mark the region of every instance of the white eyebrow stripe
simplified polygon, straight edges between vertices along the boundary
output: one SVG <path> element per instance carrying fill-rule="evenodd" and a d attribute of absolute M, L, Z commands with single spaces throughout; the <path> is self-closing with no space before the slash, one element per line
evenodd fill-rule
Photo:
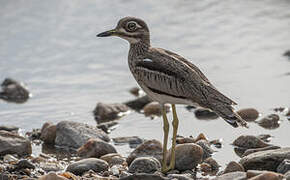
<path fill-rule="evenodd" d="M 143 62 L 154 62 L 150 59 L 143 59 Z"/>

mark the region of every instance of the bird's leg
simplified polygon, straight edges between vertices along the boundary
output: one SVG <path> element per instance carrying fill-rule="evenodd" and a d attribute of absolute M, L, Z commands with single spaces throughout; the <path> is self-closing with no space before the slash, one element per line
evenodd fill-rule
<path fill-rule="evenodd" d="M 162 172 L 166 172 L 168 171 L 167 164 L 167 143 L 168 139 L 169 125 L 168 120 L 166 115 L 166 111 L 164 106 L 162 103 L 161 107 L 162 105 L 163 122 L 164 139 L 163 140 L 163 151 L 162 168 Z"/>
<path fill-rule="evenodd" d="M 172 124 L 173 126 L 173 132 L 172 143 L 171 154 L 171 158 L 170 162 L 169 169 L 174 169 L 175 167 L 175 153 L 176 139 L 178 127 L 179 122 L 176 111 L 176 108 L 174 104 L 172 104 L 173 118 Z"/>

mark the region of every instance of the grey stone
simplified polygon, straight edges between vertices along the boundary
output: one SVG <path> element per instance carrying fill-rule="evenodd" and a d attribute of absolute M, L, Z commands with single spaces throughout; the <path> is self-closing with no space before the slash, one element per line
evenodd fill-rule
<path fill-rule="evenodd" d="M 22 159 L 24 160 L 20 160 L 16 165 L 16 169 L 25 169 L 26 168 L 31 169 L 35 169 L 35 165 L 26 159 Z"/>
<path fill-rule="evenodd" d="M 129 111 L 129 107 L 127 105 L 119 103 L 110 104 L 98 103 L 96 107 L 93 112 L 95 120 L 96 120 L 98 124 L 101 123 L 108 122 L 117 119 L 121 117 L 121 114 L 119 113 L 123 113 Z"/>
<path fill-rule="evenodd" d="M 1 130 L 0 133 L 0 155 L 2 156 L 8 154 L 16 154 L 20 156 L 30 155 L 32 153 L 32 149 L 30 141 L 23 137 L 10 132 Z"/>
<path fill-rule="evenodd" d="M 180 171 L 189 170 L 194 169 L 198 164 L 202 162 L 203 154 L 203 149 L 198 145 L 194 143 L 187 143 L 183 144 L 180 144 L 176 145 L 175 152 L 175 168 Z M 170 150 L 167 157 L 168 163 L 170 160 L 171 154 L 171 150 Z"/>
<path fill-rule="evenodd" d="M 241 164 L 234 161 L 232 161 L 228 163 L 224 171 L 223 170 L 223 174 L 227 174 L 228 173 L 240 171 L 241 172 L 245 172 L 245 170 L 243 166 Z"/>
<path fill-rule="evenodd" d="M 153 157 L 141 157 L 134 159 L 134 160 L 129 167 L 129 168 L 128 172 L 133 173 L 153 173 L 158 170 L 160 170 L 161 166 L 160 162 L 155 158 Z"/>
<path fill-rule="evenodd" d="M 0 128 L 0 130 L 11 131 L 18 131 L 19 129 L 19 128 L 15 126 L 1 125 Z"/>
<path fill-rule="evenodd" d="M 162 159 L 162 144 L 157 140 L 149 140 L 147 141 L 146 141 L 142 144 L 138 146 L 135 150 L 131 152 L 129 156 L 128 156 L 126 160 L 128 164 L 129 166 L 133 160 L 138 157 L 154 157 L 159 160 L 160 163 Z"/>
<path fill-rule="evenodd" d="M 124 103 L 125 104 L 132 109 L 136 110 L 138 111 L 143 109 L 145 105 L 153 101 L 146 95 L 138 98 Z"/>
<path fill-rule="evenodd" d="M 28 90 L 23 84 L 16 81 L 10 78 L 6 78 L 1 85 L 2 90 L 0 93 L 0 99 L 2 99 L 8 102 L 20 103 L 24 103 L 25 102 L 29 99 L 30 95 L 29 91 Z"/>
<path fill-rule="evenodd" d="M 225 174 L 224 174 L 213 179 L 216 180 L 247 180 L 247 176 L 246 172 L 233 172 Z"/>
<path fill-rule="evenodd" d="M 109 153 L 111 154 L 102 155 L 104 156 L 100 157 L 100 159 L 105 160 L 110 166 L 110 167 L 114 165 L 124 165 L 122 164 L 126 163 L 126 159 L 119 154 L 115 153 Z"/>
<path fill-rule="evenodd" d="M 274 150 L 270 150 L 253 153 L 246 156 L 241 159 L 240 162 L 246 170 L 250 170 L 248 169 L 255 170 L 261 170 L 276 171 L 277 168 L 281 162 L 285 159 L 290 159 L 290 147 L 286 147 L 288 148 L 282 148 Z"/>
<path fill-rule="evenodd" d="M 238 147 L 247 149 L 254 148 L 261 148 L 269 146 L 270 145 L 266 143 L 260 139 L 255 136 L 249 135 L 242 135 L 238 137 L 233 143 L 233 145 L 238 146 Z"/>
<path fill-rule="evenodd" d="M 259 113 L 256 109 L 252 108 L 244 108 L 246 109 L 242 109 L 238 111 L 237 112 L 237 113 L 240 117 L 246 121 L 251 122 L 249 121 L 254 121 L 258 118 L 260 114 Z"/>
<path fill-rule="evenodd" d="M 280 173 L 284 174 L 289 171 L 290 171 L 290 159 L 284 159 L 279 165 L 277 168 L 277 172 Z"/>
<path fill-rule="evenodd" d="M 211 157 L 214 151 L 210 146 L 209 142 L 206 140 L 200 140 L 197 142 L 195 143 L 198 144 L 201 148 L 202 146 L 203 152 L 203 160 L 207 159 L 207 158 Z"/>
<path fill-rule="evenodd" d="M 275 129 L 279 127 L 280 125 L 279 116 L 276 114 L 271 114 L 263 118 L 256 122 L 260 125 L 260 126 L 266 129 Z"/>
<path fill-rule="evenodd" d="M 248 149 L 244 152 L 242 156 L 246 156 L 253 153 L 262 151 L 271 150 L 278 149 L 282 148 L 278 146 L 273 146 L 271 145 L 269 146 L 261 148 L 249 149 Z"/>
<path fill-rule="evenodd" d="M 98 138 L 107 142 L 111 141 L 109 137 L 106 133 L 99 129 L 95 127 L 85 124 L 76 122 L 68 121 L 62 121 L 57 124 L 56 129 L 56 136 L 55 143 L 57 146 L 74 148 L 76 149 L 80 147 L 86 143 L 90 138 Z"/>
<path fill-rule="evenodd" d="M 217 119 L 219 116 L 214 112 L 207 109 L 198 108 L 200 109 L 196 109 L 194 112 L 197 119 L 204 120 L 208 120 Z"/>
<path fill-rule="evenodd" d="M 81 175 L 87 171 L 92 170 L 98 173 L 99 172 L 107 171 L 109 167 L 108 163 L 103 160 L 95 158 L 87 158 L 73 163 L 68 166 L 66 170 L 76 175 Z"/>
<path fill-rule="evenodd" d="M 111 153 L 115 153 L 117 152 L 115 148 L 110 144 L 99 139 L 89 139 L 85 144 L 78 149 L 77 154 L 81 157 L 90 158 L 88 157 L 93 157 L 98 158 L 104 155 Z"/>

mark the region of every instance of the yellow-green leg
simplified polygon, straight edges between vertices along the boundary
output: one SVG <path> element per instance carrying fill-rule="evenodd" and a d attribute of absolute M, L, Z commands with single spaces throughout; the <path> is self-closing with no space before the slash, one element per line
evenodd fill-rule
<path fill-rule="evenodd" d="M 174 169 L 175 167 L 175 153 L 176 139 L 178 127 L 179 122 L 176 111 L 176 108 L 174 104 L 172 104 L 173 119 L 172 123 L 173 127 L 173 132 L 172 143 L 171 154 L 171 158 L 170 162 L 169 169 Z"/>
<path fill-rule="evenodd" d="M 164 139 L 163 140 L 163 151 L 162 168 L 162 172 L 164 173 L 168 171 L 167 164 L 167 145 L 168 139 L 169 125 L 168 120 L 166 115 L 166 111 L 164 107 L 164 105 L 162 105 L 163 122 Z"/>

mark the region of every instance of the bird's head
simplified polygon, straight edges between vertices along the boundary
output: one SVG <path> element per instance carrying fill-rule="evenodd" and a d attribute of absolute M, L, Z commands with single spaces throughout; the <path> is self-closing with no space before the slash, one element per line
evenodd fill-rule
<path fill-rule="evenodd" d="M 97 37 L 104 37 L 113 36 L 117 36 L 126 40 L 131 44 L 135 44 L 136 43 L 141 42 L 145 43 L 149 45 L 150 43 L 150 36 L 148 27 L 144 21 L 138 18 L 132 17 L 123 17 L 125 18 L 120 19 L 116 27 L 116 28 L 113 29 L 108 31 L 103 32 L 97 35 Z"/>

